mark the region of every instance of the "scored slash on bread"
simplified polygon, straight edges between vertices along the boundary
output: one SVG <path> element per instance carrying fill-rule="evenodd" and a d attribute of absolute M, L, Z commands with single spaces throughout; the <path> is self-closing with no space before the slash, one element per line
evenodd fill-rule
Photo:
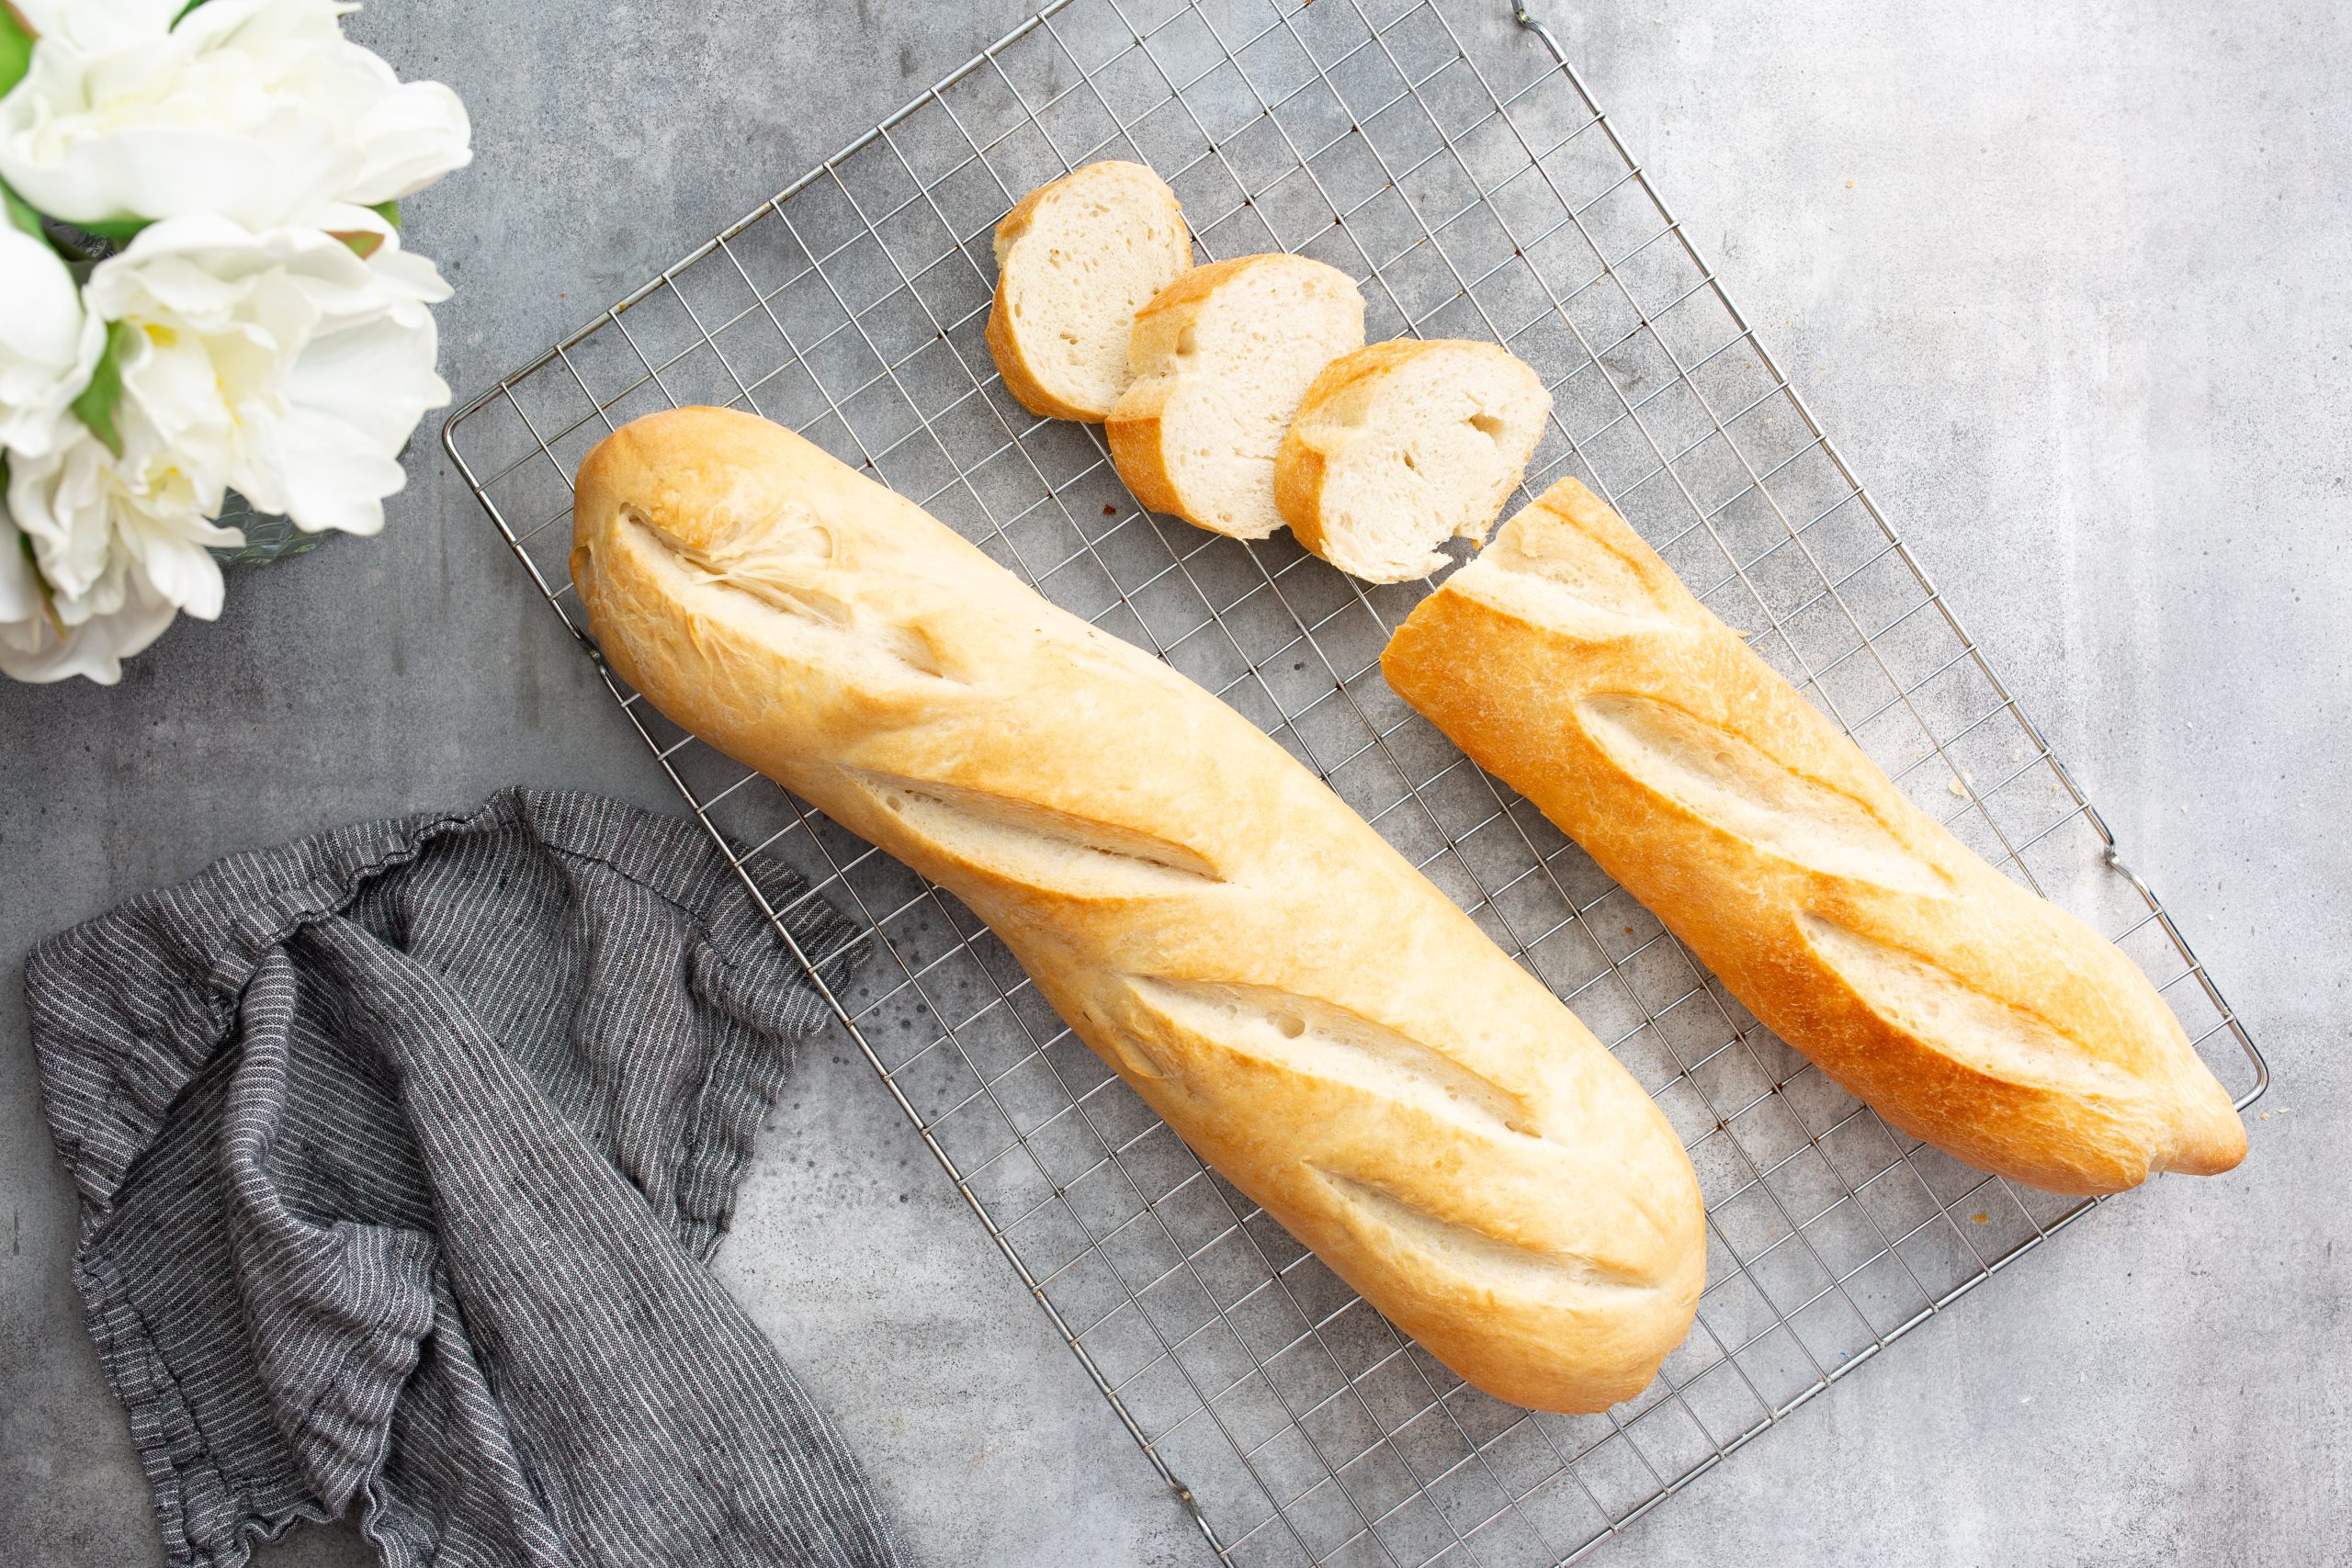
<path fill-rule="evenodd" d="M 1128 344 L 1135 312 L 1192 265 L 1191 236 L 1176 196 L 1154 172 L 1132 162 L 1104 161 L 1087 165 L 1033 191 L 998 223 L 993 241 L 999 276 L 984 336 L 1007 389 L 1023 407 L 1042 417 L 1102 422 L 1129 383 Z"/>
<path fill-rule="evenodd" d="M 1374 344 L 1333 360 L 1315 380 L 1293 419 L 1277 457 L 1273 485 L 1279 508 L 1302 547 L 1363 581 L 1386 584 L 1426 576 L 1447 562 L 1438 547 L 1453 536 L 1482 541 L 1520 478 L 1540 437 L 1552 399 L 1532 368 L 1496 344 L 1470 341 L 1403 339 Z"/>
<path fill-rule="evenodd" d="M 1329 265 L 1291 254 L 1273 253 L 1215 262 L 1187 273 L 1150 299 L 1136 316 L 1130 341 L 1132 380 L 1105 423 L 1116 470 L 1142 504 L 1217 533 L 1246 539 L 1265 539 L 1283 525 L 1274 496 L 1274 463 L 1293 414 L 1318 374 L 1337 356 L 1363 346 L 1364 301 L 1353 280 Z"/>

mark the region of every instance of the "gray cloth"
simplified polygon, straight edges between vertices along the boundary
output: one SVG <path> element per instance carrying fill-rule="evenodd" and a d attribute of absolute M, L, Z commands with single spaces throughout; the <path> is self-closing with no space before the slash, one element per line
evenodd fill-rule
<path fill-rule="evenodd" d="M 140 897 L 38 948 L 26 984 L 51 1127 L 84 1203 L 76 1276 L 108 1380 L 128 1411 L 172 1564 L 242 1564 L 252 1540 L 351 1508 L 390 1565 L 893 1565 L 900 1562 L 859 1468 L 764 1337 L 702 1269 L 723 1234 L 757 1123 L 783 1083 L 792 1041 L 821 1021 L 821 1001 L 700 829 L 590 796 L 511 791 L 475 812 L 367 824 L 218 863 L 188 884 Z M 847 927 L 772 862 L 755 874 L 809 954 L 831 953 L 833 985 L 856 957 Z"/>

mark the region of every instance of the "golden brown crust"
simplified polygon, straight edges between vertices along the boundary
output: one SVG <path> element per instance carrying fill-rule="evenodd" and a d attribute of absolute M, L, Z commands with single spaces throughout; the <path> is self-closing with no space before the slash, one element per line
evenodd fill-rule
<path fill-rule="evenodd" d="M 1136 313 L 1138 331 L 1164 331 L 1163 319 L 1205 301 L 1217 287 L 1263 260 L 1263 254 L 1250 254 L 1210 262 L 1189 269 L 1155 295 Z"/>
<path fill-rule="evenodd" d="M 1182 500 L 1167 464 L 1161 434 L 1166 398 L 1165 391 L 1131 389 L 1103 423 L 1114 469 L 1143 508 L 1169 515 L 1182 516 Z"/>
<path fill-rule="evenodd" d="M 1328 402 L 1354 384 L 1373 379 L 1402 367 L 1436 347 L 1455 347 L 1470 340 L 1428 340 L 1398 337 L 1375 343 L 1334 358 L 1317 376 L 1301 404 L 1302 411 Z M 1494 345 L 1475 344 L 1471 346 L 1489 347 Z"/>
<path fill-rule="evenodd" d="M 1330 544 L 1324 526 L 1320 502 L 1329 471 L 1329 455 L 1324 447 L 1299 439 L 1295 423 L 1277 458 L 1274 478 L 1275 506 L 1302 547 L 1318 557 L 1326 557 Z"/>
<path fill-rule="evenodd" d="M 636 420 L 591 450 L 578 475 L 573 570 L 583 605 L 610 665 L 665 714 L 951 890 L 997 931 L 1065 1021 L 1205 1158 L 1444 1363 L 1499 1397 L 1550 1409 L 1597 1410 L 1637 1393 L 1688 1327 L 1705 1266 L 1696 1179 L 1658 1111 L 1564 1008 L 1317 780 L 1245 719 L 1153 659 L 1055 608 L 927 515 L 780 428 L 726 410 L 688 409 Z"/>
<path fill-rule="evenodd" d="M 2211 1174 L 2244 1156 L 2244 1126 L 2160 997 L 2125 956 L 2078 921 L 1996 872 L 1915 805 L 1836 728 L 1693 597 L 1623 520 L 1577 481 L 1564 479 L 1508 523 L 1487 552 L 1413 611 L 1386 649 L 1382 665 L 1393 687 L 1481 764 L 1522 793 L 1698 953 L 1758 1018 L 1901 1129 L 1980 1167 L 2052 1190 L 2096 1194 L 2136 1185 L 2154 1168 Z"/>

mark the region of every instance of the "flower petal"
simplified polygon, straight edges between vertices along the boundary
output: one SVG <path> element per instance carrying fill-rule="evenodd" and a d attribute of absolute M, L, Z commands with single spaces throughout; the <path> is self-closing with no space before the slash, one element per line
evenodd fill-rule
<path fill-rule="evenodd" d="M 340 202 L 365 206 L 411 194 L 469 160 L 470 124 L 454 94 L 436 83 L 402 84 L 383 59 L 343 36 L 337 19 L 353 7 L 332 0 L 209 0 L 173 26 L 154 0 L 119 0 L 67 6 L 44 0 L 32 20 L 42 36 L 26 76 L 0 103 L 0 175 L 39 209 L 75 221 L 102 222 L 218 212 L 256 229 L 283 224 L 318 226 L 324 209 Z"/>
<path fill-rule="evenodd" d="M 53 250 L 14 226 L 0 221 L 0 299 L 8 303 L 0 312 L 0 446 L 28 457 L 43 455 L 72 431 L 67 407 L 85 386 L 104 347 L 105 324 L 85 310 L 72 275 Z"/>
<path fill-rule="evenodd" d="M 198 537 L 144 531 L 130 543 L 131 554 L 158 595 L 169 604 L 198 619 L 210 620 L 218 617 L 224 602 L 224 583 L 220 567 Z M 210 530 L 220 544 L 242 542 L 242 536 L 234 530 Z"/>
<path fill-rule="evenodd" d="M 79 676 L 101 684 L 113 684 L 120 679 L 120 660 L 145 649 L 166 629 L 176 614 L 175 607 L 133 575 L 118 608 L 69 628 L 62 636 L 45 620 L 0 624 L 0 672 L 21 682 L 46 682 Z"/>

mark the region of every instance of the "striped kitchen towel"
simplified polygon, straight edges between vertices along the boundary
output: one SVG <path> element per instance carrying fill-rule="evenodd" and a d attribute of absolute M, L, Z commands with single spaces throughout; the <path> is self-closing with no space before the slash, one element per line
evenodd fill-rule
<path fill-rule="evenodd" d="M 514 790 L 471 812 L 366 824 L 220 863 L 186 885 L 144 896 L 40 946 L 27 966 L 27 991 L 50 1122 L 84 1207 L 76 1277 L 110 1384 L 128 1411 L 172 1564 L 230 1568 L 295 1521 L 359 1511 L 363 1531 L 395 1568 L 824 1564 L 873 1568 L 901 1562 L 863 1473 L 774 1348 L 707 1273 L 760 1119 L 782 1085 L 793 1042 L 821 1021 L 822 1001 L 700 829 L 593 796 Z M 754 876 L 835 986 L 860 954 L 848 926 L 786 869 L 766 862 Z"/>

